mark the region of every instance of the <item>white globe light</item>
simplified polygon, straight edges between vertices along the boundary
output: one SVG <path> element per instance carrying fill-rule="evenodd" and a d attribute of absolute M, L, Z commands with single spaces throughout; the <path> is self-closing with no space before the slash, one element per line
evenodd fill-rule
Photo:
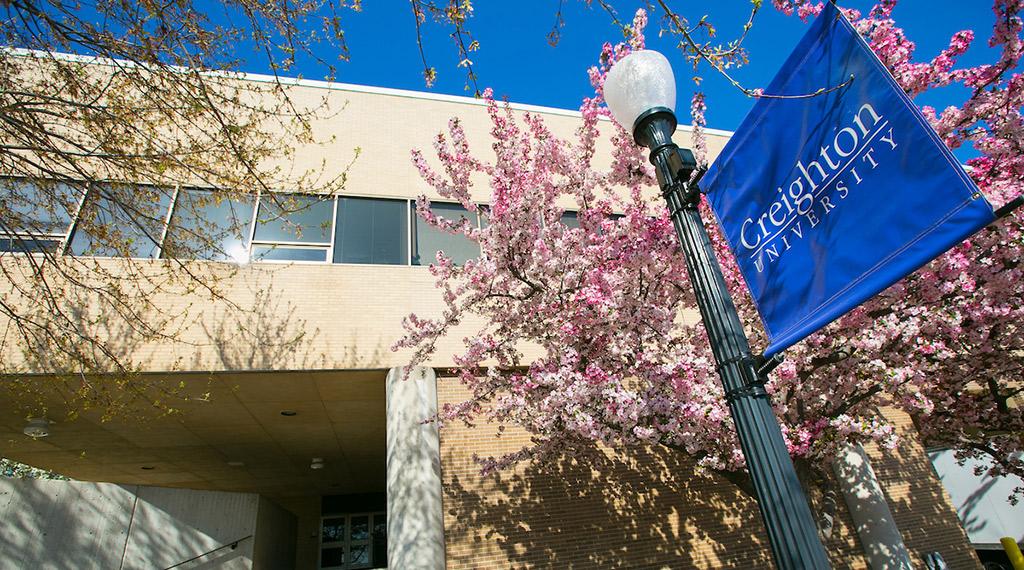
<path fill-rule="evenodd" d="M 604 85 L 604 98 L 616 121 L 631 132 L 638 117 L 650 109 L 657 107 L 664 107 L 674 111 L 676 95 L 676 89 L 674 77 L 669 61 L 659 52 L 648 50 L 642 50 L 633 52 L 614 64 L 607 76 Z"/>

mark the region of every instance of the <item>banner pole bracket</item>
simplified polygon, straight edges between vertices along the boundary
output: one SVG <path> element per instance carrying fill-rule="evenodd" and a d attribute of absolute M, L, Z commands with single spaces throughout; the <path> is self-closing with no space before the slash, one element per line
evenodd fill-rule
<path fill-rule="evenodd" d="M 1019 195 L 1019 196 L 1008 202 L 994 212 L 996 220 L 1001 219 L 1008 216 L 1022 205 L 1024 205 L 1024 195 Z"/>
<path fill-rule="evenodd" d="M 764 378 L 786 359 L 783 353 L 780 352 L 767 359 L 763 353 L 757 356 L 755 366 L 757 370 L 758 376 Z"/>

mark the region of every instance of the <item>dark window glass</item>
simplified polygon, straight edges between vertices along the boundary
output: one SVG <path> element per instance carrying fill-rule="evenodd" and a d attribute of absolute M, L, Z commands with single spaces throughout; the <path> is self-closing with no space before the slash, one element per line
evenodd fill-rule
<path fill-rule="evenodd" d="M 334 263 L 394 264 L 407 264 L 408 232 L 406 202 L 402 200 L 393 200 L 358 198 L 339 198 L 337 222 L 335 228 Z"/>
<path fill-rule="evenodd" d="M 367 540 L 369 537 L 369 517 L 365 515 L 351 517 L 351 540 L 358 541 Z"/>
<path fill-rule="evenodd" d="M 579 228 L 580 226 L 577 212 L 569 211 L 565 211 L 562 215 L 560 219 L 561 224 L 569 228 Z"/>
<path fill-rule="evenodd" d="M 0 252 L 16 252 L 29 253 L 44 252 L 55 253 L 61 243 L 59 239 L 49 239 L 44 237 L 31 235 L 27 236 L 20 235 L 9 237 L 0 237 Z"/>
<path fill-rule="evenodd" d="M 232 197 L 199 189 L 183 189 L 178 194 L 163 250 L 163 257 L 173 257 L 242 262 L 248 261 L 249 234 L 256 199 L 252 196 Z"/>
<path fill-rule="evenodd" d="M 331 542 L 339 542 L 345 540 L 345 518 L 343 517 L 324 519 L 323 523 L 322 542 L 326 543 Z"/>
<path fill-rule="evenodd" d="M 353 568 L 364 568 L 368 566 L 370 561 L 370 551 L 368 545 L 352 545 L 350 553 L 349 562 Z"/>
<path fill-rule="evenodd" d="M 333 198 L 327 197 L 300 195 L 275 195 L 275 197 L 261 197 L 254 239 L 256 241 L 314 243 L 330 242 L 331 238 L 333 209 Z"/>
<path fill-rule="evenodd" d="M 340 567 L 344 565 L 344 548 L 323 548 L 321 551 L 321 568 L 327 568 Z"/>
<path fill-rule="evenodd" d="M 436 261 L 436 253 L 441 250 L 457 264 L 462 264 L 471 259 L 477 258 L 480 254 L 478 244 L 461 234 L 451 234 L 440 230 L 428 224 L 417 215 L 413 217 L 414 229 L 414 247 L 412 261 L 412 265 L 430 265 Z M 477 214 L 469 212 L 459 204 L 439 203 L 432 203 L 431 208 L 435 215 L 453 221 L 461 219 L 469 219 L 472 226 L 479 224 Z M 414 209 L 416 204 L 411 204 Z"/>
<path fill-rule="evenodd" d="M 373 516 L 372 550 L 373 560 L 378 566 L 382 566 L 386 563 L 387 557 L 387 523 L 386 514 L 382 513 L 378 513 Z"/>
<path fill-rule="evenodd" d="M 264 260 L 271 261 L 302 261 L 323 262 L 327 261 L 327 248 L 294 247 L 270 245 L 254 245 L 252 249 L 252 259 L 258 261 Z"/>
<path fill-rule="evenodd" d="M 174 189 L 157 187 L 121 184 L 101 184 L 90 189 L 76 225 L 70 251 L 76 255 L 121 256 L 147 258 L 157 255 Z"/>
<path fill-rule="evenodd" d="M 0 233 L 19 233 L 39 235 L 65 235 L 69 230 L 73 214 L 78 206 L 82 190 L 60 182 L 46 181 L 37 182 L 22 178 L 0 178 Z"/>

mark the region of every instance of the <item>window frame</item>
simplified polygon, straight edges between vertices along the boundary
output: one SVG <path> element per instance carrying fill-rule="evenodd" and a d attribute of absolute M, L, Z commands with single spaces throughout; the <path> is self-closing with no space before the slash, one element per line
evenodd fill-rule
<path fill-rule="evenodd" d="M 91 188 L 91 184 L 85 184 L 85 190 L 78 195 L 73 212 L 69 212 L 69 220 L 63 233 L 51 233 L 27 231 L 5 231 L 0 228 L 0 239 L 16 240 L 20 242 L 31 241 L 41 242 L 46 241 L 57 241 L 56 246 L 53 251 L 39 250 L 29 251 L 12 249 L 8 251 L 1 251 L 0 255 L 21 255 L 44 256 L 51 255 L 59 257 L 65 254 L 69 245 L 81 211 L 85 203 L 86 198 Z M 24 176 L 2 176 L 2 180 L 14 180 L 29 185 L 35 186 L 31 178 Z M 62 183 L 60 180 L 54 183 Z"/>
<path fill-rule="evenodd" d="M 428 268 L 436 262 L 433 260 L 429 263 L 424 264 L 421 257 L 419 264 L 413 264 L 413 245 L 417 243 L 418 239 L 415 235 L 417 227 L 415 223 L 422 223 L 432 229 L 437 229 L 424 222 L 426 221 L 417 222 L 416 203 L 416 199 L 409 199 L 408 217 L 409 249 L 409 256 L 408 265 L 411 267 L 421 267 Z M 476 203 L 477 208 L 476 212 L 469 211 L 459 202 L 450 201 L 430 200 L 431 205 L 438 204 L 442 204 L 455 205 L 464 208 L 466 212 L 475 216 L 477 230 L 483 229 L 480 207 L 482 206 L 490 208 L 488 204 Z M 477 256 L 469 259 L 480 259 L 483 255 L 483 251 L 478 242 L 476 244 L 478 252 Z M 455 235 L 440 230 L 436 230 L 447 236 Z M 456 264 L 462 266 L 465 262 Z"/>
<path fill-rule="evenodd" d="M 413 242 L 411 210 L 415 201 L 408 198 L 401 198 L 372 195 L 359 195 L 337 194 L 335 198 L 336 206 L 334 231 L 332 235 L 333 240 L 332 251 L 327 263 L 332 265 L 351 266 L 358 266 L 362 267 L 370 266 L 405 267 L 412 266 L 412 246 Z M 403 203 L 403 224 L 406 232 L 405 249 L 405 255 L 401 263 L 367 263 L 345 262 L 335 262 L 333 252 L 337 245 L 338 213 L 342 211 L 341 200 L 345 198 L 352 199 L 386 201 Z"/>
<path fill-rule="evenodd" d="M 258 227 L 260 211 L 263 204 L 264 192 L 258 191 L 250 231 L 248 251 L 248 263 L 271 264 L 329 265 L 332 263 L 338 198 L 337 194 L 328 195 L 287 192 L 281 192 L 281 194 L 292 196 L 319 197 L 325 202 L 328 197 L 333 203 L 331 207 L 330 227 L 327 233 L 330 238 L 327 242 L 320 242 L 289 240 L 256 240 L 256 231 Z M 269 259 L 258 259 L 253 256 L 254 249 L 259 246 L 274 248 L 279 247 L 293 249 L 307 249 L 326 252 L 324 261 L 305 260 Z"/>
<path fill-rule="evenodd" d="M 163 226 L 159 240 L 156 245 L 155 259 L 162 259 L 167 236 L 170 228 L 170 223 L 173 215 L 178 205 L 178 201 L 181 191 L 181 185 L 175 185 L 173 191 L 167 213 L 164 219 Z"/>
<path fill-rule="evenodd" d="M 74 237 L 79 230 L 79 224 L 81 220 L 81 214 L 91 194 L 98 193 L 97 186 L 106 183 L 112 183 L 108 182 L 86 182 L 86 191 L 81 198 L 70 226 L 66 243 L 61 251 L 61 255 L 70 255 L 76 257 L 95 259 L 115 259 L 148 260 L 154 261 L 162 259 L 163 242 L 166 237 L 169 221 L 174 210 L 179 189 L 179 185 L 169 186 L 163 186 L 163 188 L 173 189 L 162 224 L 159 241 L 154 243 L 154 255 L 141 257 L 137 256 L 87 255 L 75 254 L 70 250 Z M 144 183 L 137 183 L 132 185 L 159 188 L 160 185 Z M 121 182 L 113 181 L 117 184 L 128 184 Z"/>
<path fill-rule="evenodd" d="M 374 561 L 374 530 L 376 517 L 382 516 L 386 519 L 387 515 L 386 511 L 371 511 L 333 514 L 321 514 L 318 536 L 318 545 L 317 568 L 321 570 L 370 570 L 387 568 L 387 560 L 379 561 Z M 344 538 L 340 540 L 324 541 L 324 522 L 329 519 L 344 519 Z M 353 541 L 352 536 L 352 518 L 367 516 L 367 538 Z M 349 558 L 353 546 L 366 546 L 369 556 L 367 565 L 353 566 Z M 342 548 L 342 565 L 324 566 L 323 557 L 324 548 Z"/>

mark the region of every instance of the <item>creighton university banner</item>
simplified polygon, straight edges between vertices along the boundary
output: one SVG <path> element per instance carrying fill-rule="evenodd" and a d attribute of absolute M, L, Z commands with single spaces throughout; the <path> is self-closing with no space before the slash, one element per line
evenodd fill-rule
<path fill-rule="evenodd" d="M 814 97 L 760 98 L 700 183 L 725 233 L 769 335 L 770 345 L 765 352 L 768 357 L 794 344 L 918 268 L 995 219 L 991 207 L 903 91 L 847 21 L 830 2 L 765 91 L 766 95 L 804 95 L 827 90 Z"/>

